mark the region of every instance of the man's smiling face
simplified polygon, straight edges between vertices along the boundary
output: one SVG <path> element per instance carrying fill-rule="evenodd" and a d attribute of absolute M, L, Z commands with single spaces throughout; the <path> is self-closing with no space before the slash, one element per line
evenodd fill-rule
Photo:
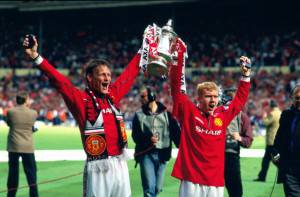
<path fill-rule="evenodd" d="M 111 72 L 107 65 L 99 65 L 93 69 L 93 71 L 91 74 L 87 75 L 87 79 L 89 83 L 90 88 L 94 91 L 98 93 L 107 94 L 109 93 L 109 86 L 111 82 Z"/>

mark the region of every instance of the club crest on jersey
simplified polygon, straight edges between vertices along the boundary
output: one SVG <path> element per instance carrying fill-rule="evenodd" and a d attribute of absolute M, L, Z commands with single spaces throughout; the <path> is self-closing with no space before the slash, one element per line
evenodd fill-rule
<path fill-rule="evenodd" d="M 215 118 L 214 120 L 214 124 L 219 127 L 221 127 L 223 124 L 222 120 L 219 118 Z"/>
<path fill-rule="evenodd" d="M 85 146 L 86 150 L 90 155 L 95 156 L 100 155 L 105 151 L 106 147 L 106 142 L 104 138 L 102 136 L 98 135 L 90 135 L 90 136 L 86 138 L 85 142 Z"/>

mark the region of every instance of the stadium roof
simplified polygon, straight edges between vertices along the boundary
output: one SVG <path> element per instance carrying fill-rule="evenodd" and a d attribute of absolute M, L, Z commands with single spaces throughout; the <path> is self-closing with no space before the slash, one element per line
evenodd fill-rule
<path fill-rule="evenodd" d="M 137 6 L 158 5 L 179 3 L 183 3 L 194 2 L 197 0 L 162 0 L 158 1 L 0 1 L 0 9 L 16 9 L 23 12 L 40 11 L 48 11 L 74 9 L 83 9 L 104 8 L 122 7 L 131 6 Z"/>

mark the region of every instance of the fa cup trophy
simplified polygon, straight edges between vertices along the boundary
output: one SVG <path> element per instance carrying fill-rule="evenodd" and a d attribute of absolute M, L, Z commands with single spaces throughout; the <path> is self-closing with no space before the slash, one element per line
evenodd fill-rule
<path fill-rule="evenodd" d="M 147 71 L 150 75 L 155 76 L 167 76 L 168 72 L 168 68 L 167 65 L 169 61 L 170 63 L 172 56 L 171 57 L 172 52 L 171 49 L 174 44 L 177 37 L 177 35 L 173 30 L 172 23 L 174 22 L 170 19 L 169 19 L 166 25 L 161 28 L 161 32 L 159 36 L 158 37 L 157 55 L 149 58 L 149 63 L 147 66 Z"/>

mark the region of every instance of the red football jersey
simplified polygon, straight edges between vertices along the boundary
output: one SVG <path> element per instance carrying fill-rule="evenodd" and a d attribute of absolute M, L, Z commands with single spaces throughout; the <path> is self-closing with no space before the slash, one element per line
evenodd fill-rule
<path fill-rule="evenodd" d="M 189 181 L 198 184 L 210 186 L 224 186 L 224 164 L 225 148 L 226 128 L 235 115 L 237 115 L 243 107 L 247 100 L 250 86 L 250 82 L 248 82 L 241 80 L 235 97 L 228 108 L 225 110 L 217 110 L 211 115 L 205 115 L 195 104 L 191 102 L 187 96 L 180 91 L 182 66 L 172 66 L 170 75 L 171 79 L 171 85 L 173 101 L 173 113 L 181 125 L 181 135 L 178 155 L 171 175 L 179 179 Z"/>
<path fill-rule="evenodd" d="M 115 82 L 110 85 L 110 90 L 108 95 L 105 95 L 105 99 L 96 98 L 100 106 L 102 111 L 104 124 L 104 131 L 106 135 L 106 139 L 108 155 L 119 155 L 121 152 L 118 142 L 118 132 L 116 122 L 110 106 L 108 102 L 108 97 L 112 100 L 114 105 L 118 106 L 120 101 L 128 92 L 133 84 L 135 79 L 139 72 L 139 61 L 141 55 L 137 54 L 122 73 L 116 80 Z M 74 117 L 78 124 L 81 134 L 83 141 L 83 137 L 86 121 L 86 120 L 93 121 L 97 119 L 98 113 L 94 106 L 93 102 L 90 98 L 86 91 L 78 90 L 69 80 L 69 79 L 57 71 L 48 61 L 44 59 L 40 65 L 38 65 L 39 69 L 43 71 L 47 76 L 50 80 L 51 83 L 62 96 L 68 108 Z"/>

